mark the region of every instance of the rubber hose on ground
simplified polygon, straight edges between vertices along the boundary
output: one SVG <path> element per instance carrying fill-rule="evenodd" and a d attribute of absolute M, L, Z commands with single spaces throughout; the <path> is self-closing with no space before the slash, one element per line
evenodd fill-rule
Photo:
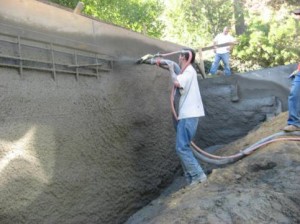
<path fill-rule="evenodd" d="M 217 159 L 211 158 L 194 149 L 193 148 L 193 152 L 198 159 L 205 162 L 216 165 L 224 165 L 236 162 L 238 160 L 250 154 L 257 149 L 263 146 L 273 142 L 280 141 L 300 141 L 300 137 L 279 138 L 277 137 L 284 136 L 300 136 L 300 132 L 298 131 L 296 132 L 279 132 L 265 138 L 264 138 L 236 154 L 232 156 L 221 156 Z M 216 156 L 211 154 L 209 155 L 214 156 Z M 209 153 L 206 152 L 206 154 L 209 154 Z"/>

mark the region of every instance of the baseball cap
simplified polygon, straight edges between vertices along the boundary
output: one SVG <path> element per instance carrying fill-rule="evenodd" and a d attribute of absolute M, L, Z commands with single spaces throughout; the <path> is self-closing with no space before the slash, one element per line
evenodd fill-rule
<path fill-rule="evenodd" d="M 299 15 L 300 15 L 300 9 L 297 9 L 293 11 L 294 14 Z"/>

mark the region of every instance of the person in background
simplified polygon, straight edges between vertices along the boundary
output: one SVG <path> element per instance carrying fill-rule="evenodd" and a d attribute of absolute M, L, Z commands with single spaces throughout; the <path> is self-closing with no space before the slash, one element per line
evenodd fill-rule
<path fill-rule="evenodd" d="M 292 84 L 290 92 L 288 99 L 288 115 L 287 126 L 284 127 L 284 131 L 289 132 L 296 131 L 300 131 L 300 61 L 297 68 L 290 76 L 292 80 Z M 294 14 L 296 19 L 300 21 L 300 9 L 293 11 L 293 15 Z"/>
<path fill-rule="evenodd" d="M 224 27 L 223 32 L 218 34 L 214 39 L 213 43 L 214 47 L 215 57 L 214 62 L 213 62 L 209 73 L 214 76 L 217 72 L 221 59 L 224 65 L 224 71 L 225 75 L 231 75 L 230 64 L 229 65 L 230 57 L 230 52 L 232 48 L 234 42 L 236 41 L 234 37 L 232 37 L 229 33 L 229 29 L 228 27 Z M 215 45 L 223 44 L 225 43 L 233 43 L 228 46 L 222 47 L 218 47 Z"/>

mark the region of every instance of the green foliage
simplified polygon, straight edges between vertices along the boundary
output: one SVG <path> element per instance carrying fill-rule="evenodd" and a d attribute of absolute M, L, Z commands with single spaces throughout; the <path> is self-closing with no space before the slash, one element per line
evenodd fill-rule
<path fill-rule="evenodd" d="M 229 25 L 233 11 L 230 1 L 216 0 L 212 1 L 206 0 L 190 0 L 180 1 L 172 0 L 167 4 L 163 15 L 162 20 L 166 27 L 163 35 L 163 39 L 170 40 L 177 43 L 180 43 L 186 46 L 195 47 L 204 46 L 212 42 L 213 37 L 218 33 L 222 31 L 224 27 Z"/>
<path fill-rule="evenodd" d="M 278 19 L 278 17 L 275 13 L 269 20 L 265 21 L 261 18 L 254 18 L 248 25 L 247 31 L 239 37 L 239 45 L 234 49 L 233 54 L 235 69 L 240 72 L 262 68 L 294 63 L 299 60 L 298 44 L 296 40 L 297 36 L 297 30 L 299 30 L 297 22 L 290 16 L 283 16 L 282 19 Z"/>
<path fill-rule="evenodd" d="M 51 0 L 51 2 L 64 6 L 70 8 L 75 8 L 78 2 L 78 0 Z"/>
<path fill-rule="evenodd" d="M 276 0 L 272 1 L 266 0 L 233 0 L 229 1 L 219 0 L 170 0 L 166 1 L 162 0 L 82 0 L 85 5 L 83 13 L 100 19 L 106 22 L 115 24 L 149 36 L 170 41 L 186 46 L 194 48 L 203 47 L 211 44 L 213 39 L 217 33 L 221 32 L 225 26 L 234 27 L 235 23 L 233 16 L 236 12 L 239 16 L 242 12 L 245 19 L 246 31 L 242 35 L 238 36 L 239 44 L 235 46 L 232 55 L 232 64 L 233 70 L 240 72 L 261 68 L 293 63 L 299 61 L 299 45 L 300 35 L 299 24 L 292 17 L 290 13 L 293 9 L 297 8 L 299 0 Z M 79 0 L 51 0 L 51 1 L 74 9 Z M 234 11 L 233 3 L 238 3 L 240 7 L 244 6 L 242 11 Z"/>
<path fill-rule="evenodd" d="M 82 0 L 85 6 L 83 12 L 86 14 L 102 20 L 106 22 L 115 24 L 125 28 L 138 32 L 140 32 L 146 35 L 159 38 L 162 35 L 163 25 L 157 18 L 162 12 L 163 6 L 159 0 Z M 51 0 L 52 2 L 71 8 L 75 8 L 79 0 Z"/>

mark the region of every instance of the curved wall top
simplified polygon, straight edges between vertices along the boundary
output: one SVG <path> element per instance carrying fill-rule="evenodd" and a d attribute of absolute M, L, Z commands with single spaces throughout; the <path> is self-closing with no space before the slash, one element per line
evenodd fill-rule
<path fill-rule="evenodd" d="M 38 29 L 41 33 L 44 29 L 55 34 L 59 34 L 60 38 L 64 37 L 68 40 L 73 40 L 82 42 L 87 44 L 89 49 L 97 50 L 100 53 L 115 57 L 133 57 L 138 58 L 143 55 L 138 46 L 142 44 L 145 50 L 144 54 L 149 53 L 157 53 L 157 51 L 171 51 L 178 50 L 181 46 L 168 42 L 157 40 L 129 30 L 92 19 L 57 7 L 33 0 L 5 0 L 1 2 L 0 17 L 3 22 L 8 21 L 15 22 L 19 27 L 21 23 L 23 27 L 27 26 L 31 29 Z M 63 45 L 73 44 L 67 41 Z"/>

